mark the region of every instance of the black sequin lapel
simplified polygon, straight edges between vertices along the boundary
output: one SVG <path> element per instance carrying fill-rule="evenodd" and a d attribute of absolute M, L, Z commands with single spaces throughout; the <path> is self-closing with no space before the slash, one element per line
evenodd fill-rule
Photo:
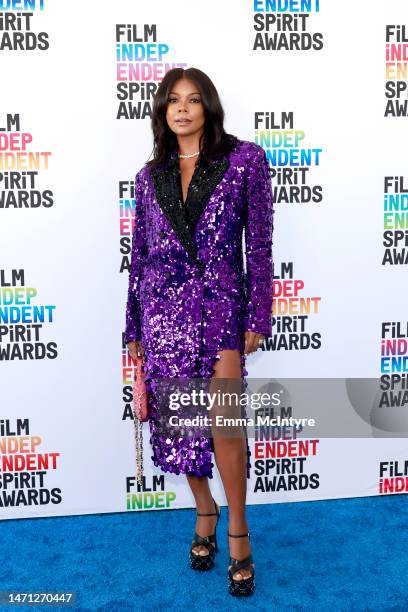
<path fill-rule="evenodd" d="M 179 196 L 179 175 L 177 166 L 172 163 L 165 167 L 151 170 L 151 175 L 154 186 L 157 201 L 164 214 L 177 235 L 180 242 L 195 262 L 199 262 L 195 246 L 192 240 L 188 227 L 184 205 Z"/>
<path fill-rule="evenodd" d="M 209 199 L 224 175 L 229 165 L 229 160 L 225 157 L 218 160 L 214 160 L 209 165 L 198 162 L 189 186 L 186 203 L 185 202 L 187 221 L 191 236 L 193 236 L 198 222 L 204 210 Z"/>
<path fill-rule="evenodd" d="M 196 248 L 193 238 L 197 224 L 211 195 L 221 180 L 229 166 L 228 157 L 223 157 L 208 164 L 198 160 L 189 186 L 186 203 L 183 203 L 181 180 L 178 161 L 174 154 L 166 166 L 152 170 L 151 175 L 157 200 L 159 205 L 178 237 L 180 242 L 198 266 L 202 267 L 202 261 L 198 258 Z"/>

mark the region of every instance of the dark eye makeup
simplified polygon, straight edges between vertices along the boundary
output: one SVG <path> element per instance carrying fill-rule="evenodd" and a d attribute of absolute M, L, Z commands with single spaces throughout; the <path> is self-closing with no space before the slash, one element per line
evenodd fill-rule
<path fill-rule="evenodd" d="M 201 102 L 201 99 L 198 97 L 194 97 L 196 98 L 191 98 L 190 102 Z M 169 97 L 168 99 L 168 103 L 170 103 L 174 101 L 177 101 L 177 98 L 175 97 Z"/>

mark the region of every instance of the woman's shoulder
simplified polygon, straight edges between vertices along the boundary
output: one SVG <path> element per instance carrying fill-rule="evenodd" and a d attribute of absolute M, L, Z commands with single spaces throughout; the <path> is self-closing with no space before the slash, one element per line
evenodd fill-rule
<path fill-rule="evenodd" d="M 232 153 L 232 154 L 237 156 L 238 161 L 247 164 L 253 162 L 262 161 L 266 156 L 265 150 L 261 146 L 254 142 L 241 139 L 237 139 L 237 144 Z"/>
<path fill-rule="evenodd" d="M 265 150 L 255 142 L 246 140 L 239 139 L 235 148 L 230 157 L 230 163 L 240 170 L 239 172 L 243 180 L 247 181 L 264 172 L 269 166 Z"/>
<path fill-rule="evenodd" d="M 142 181 L 142 180 L 146 179 L 148 170 L 149 167 L 147 161 L 139 170 L 136 174 L 135 178 L 136 182 L 138 180 Z"/>

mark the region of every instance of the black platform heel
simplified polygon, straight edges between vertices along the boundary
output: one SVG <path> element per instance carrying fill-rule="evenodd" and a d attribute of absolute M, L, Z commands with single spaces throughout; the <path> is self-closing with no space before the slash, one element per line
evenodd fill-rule
<path fill-rule="evenodd" d="M 194 538 L 190 550 L 190 565 L 192 569 L 204 571 L 211 569 L 214 565 L 215 557 L 215 553 L 218 552 L 218 548 L 216 534 L 216 530 L 221 513 L 221 508 L 217 506 L 215 500 L 213 499 L 216 512 L 214 513 L 196 513 L 197 516 L 217 516 L 217 521 L 215 527 L 214 533 L 205 537 L 200 536 L 196 531 L 194 534 Z M 200 555 L 193 552 L 193 548 L 202 545 L 208 549 L 208 555 Z"/>
<path fill-rule="evenodd" d="M 253 594 L 255 590 L 255 572 L 252 554 L 249 555 L 249 556 L 242 560 L 233 559 L 230 555 L 228 571 L 228 583 L 229 593 L 234 596 L 248 596 Z M 245 568 L 250 569 L 252 575 L 250 577 L 239 580 L 234 580 L 233 575 L 238 571 Z M 239 535 L 233 535 L 228 532 L 228 537 L 250 537 L 250 532 L 248 531 L 247 533 Z"/>

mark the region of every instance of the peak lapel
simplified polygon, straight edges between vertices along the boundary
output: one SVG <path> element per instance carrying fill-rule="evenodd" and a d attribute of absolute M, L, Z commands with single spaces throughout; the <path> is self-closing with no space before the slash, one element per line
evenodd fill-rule
<path fill-rule="evenodd" d="M 229 161 L 227 157 L 222 157 L 207 164 L 200 159 L 198 160 L 189 186 L 186 203 L 183 203 L 183 199 L 181 184 L 181 178 L 178 160 L 177 152 L 173 151 L 167 164 L 162 167 L 154 169 L 151 172 L 156 198 L 160 207 L 174 230 L 180 242 L 193 260 L 201 268 L 203 265 L 197 254 L 197 250 L 193 238 L 196 227 L 208 201 L 229 166 Z"/>
<path fill-rule="evenodd" d="M 179 175 L 177 165 L 173 163 L 170 163 L 164 167 L 153 169 L 151 175 L 158 204 L 175 232 L 180 242 L 193 260 L 197 263 L 199 262 L 194 244 L 189 231 L 186 218 L 185 207 L 179 195 Z"/>
<path fill-rule="evenodd" d="M 207 203 L 215 189 L 223 177 L 229 165 L 228 157 L 224 157 L 213 161 L 209 164 L 205 164 L 202 162 L 198 162 L 189 187 L 186 204 L 186 213 L 188 225 L 191 236 L 193 236 L 200 218 L 203 213 Z"/>

